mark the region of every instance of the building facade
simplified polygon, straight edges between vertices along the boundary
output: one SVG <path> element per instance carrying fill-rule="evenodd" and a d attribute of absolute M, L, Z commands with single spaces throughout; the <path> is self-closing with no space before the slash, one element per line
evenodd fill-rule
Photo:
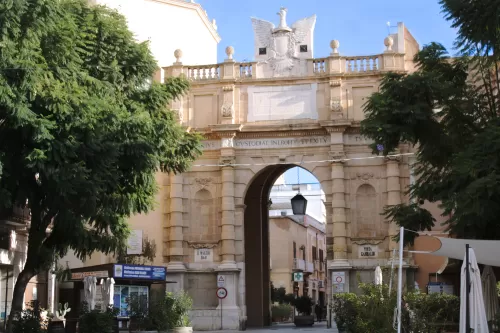
<path fill-rule="evenodd" d="M 292 293 L 298 296 L 306 295 L 312 298 L 314 303 L 325 305 L 326 277 L 326 232 L 325 225 L 308 215 L 300 216 L 270 216 L 269 220 L 270 248 L 270 267 L 271 281 L 274 288 L 285 288 L 287 294 Z"/>
<path fill-rule="evenodd" d="M 139 42 L 149 41 L 151 50 L 157 61 L 159 66 L 169 66 L 174 61 L 172 55 L 175 49 L 180 48 L 186 53 L 185 60 L 192 64 L 204 64 L 217 62 L 217 46 L 220 41 L 215 20 L 209 18 L 207 13 L 201 6 L 193 1 L 179 0 L 88 0 L 92 4 L 103 5 L 116 10 L 126 17 L 129 28 Z"/>
<path fill-rule="evenodd" d="M 399 24 L 397 33 L 382 39 L 387 50 L 374 56 L 344 56 L 339 53 L 339 41 L 331 41 L 332 53 L 325 58 L 313 58 L 314 15 L 288 26 L 285 9 L 281 8 L 279 25 L 252 18 L 255 35 L 255 61 L 242 63 L 233 60 L 234 48 L 226 48 L 227 59 L 221 64 L 193 66 L 184 62 L 184 52 L 175 51 L 176 63 L 163 69 L 166 76 L 185 75 L 192 83 L 192 91 L 171 106 L 178 116 L 178 120 L 189 130 L 195 130 L 205 135 L 203 155 L 195 162 L 190 171 L 180 175 L 160 176 L 165 207 L 163 224 L 157 231 L 163 230 L 163 259 L 167 266 L 169 278 L 179 282 L 170 288 L 184 288 L 194 297 L 193 324 L 196 329 L 220 329 L 220 303 L 215 294 L 221 276 L 229 295 L 224 300 L 223 328 L 234 329 L 243 326 L 264 326 L 270 324 L 269 288 L 275 264 L 270 272 L 271 247 L 270 242 L 269 194 L 277 178 L 286 170 L 298 165 L 308 170 L 318 179 L 325 196 L 328 282 L 332 282 L 326 293 L 356 291 L 359 277 L 365 282 L 371 282 L 376 265 L 387 265 L 397 244 L 391 238 L 399 231 L 396 226 L 385 221 L 381 214 L 385 205 L 393 205 L 406 201 L 405 191 L 410 179 L 407 154 L 412 150 L 406 145 L 400 145 L 397 156 L 389 158 L 373 158 L 368 141 L 359 134 L 359 123 L 363 118 L 363 103 L 377 89 L 382 75 L 388 71 L 409 72 L 415 69 L 412 60 L 419 46 L 403 24 Z M 412 258 L 405 258 L 405 278 L 411 279 Z M 199 256 L 200 248 L 206 256 Z"/>
<path fill-rule="evenodd" d="M 270 325 L 270 281 L 286 284 L 286 276 L 279 277 L 277 262 L 273 259 L 270 231 L 282 224 L 297 225 L 292 216 L 270 216 L 269 197 L 276 180 L 287 170 L 298 165 L 309 171 L 318 179 L 323 196 L 326 246 L 323 255 L 327 265 L 324 273 L 314 267 L 316 260 L 321 261 L 319 249 L 316 259 L 312 257 L 315 234 L 306 233 L 313 240 L 297 245 L 295 267 L 300 264 L 300 245 L 305 249 L 304 270 L 308 270 L 307 261 L 313 264 L 307 292 L 325 292 L 327 301 L 333 292 L 357 292 L 358 278 L 365 282 L 373 281 L 374 267 L 388 265 L 397 246 L 392 239 L 398 232 L 397 226 L 386 221 L 381 214 L 385 205 L 394 205 L 408 200 L 405 192 L 411 178 L 408 154 L 412 152 L 408 145 L 401 144 L 395 156 L 388 158 L 374 158 L 369 147 L 370 142 L 360 135 L 360 122 L 364 117 L 363 106 L 367 98 L 378 89 L 382 75 L 390 71 L 405 73 L 414 70 L 413 57 L 420 47 L 402 23 L 398 24 L 398 33 L 381 37 L 381 53 L 367 56 L 344 56 L 339 51 L 340 42 L 330 41 L 331 55 L 314 59 L 313 48 L 315 16 L 300 20 L 289 26 L 286 17 L 287 11 L 282 7 L 278 25 L 259 19 L 251 19 L 255 35 L 255 62 L 239 62 L 233 59 L 234 48 L 226 47 L 227 59 L 219 64 L 196 64 L 187 50 L 178 45 L 173 53 L 172 65 L 163 67 L 157 78 L 183 75 L 191 81 L 191 91 L 171 105 L 180 123 L 189 131 L 198 131 L 204 135 L 203 154 L 186 173 L 175 175 L 158 174 L 157 210 L 146 216 L 133 216 L 130 221 L 132 229 L 155 242 L 159 250 L 152 264 L 166 266 L 168 279 L 178 282 L 167 286 L 172 291 L 184 289 L 193 297 L 194 307 L 191 314 L 194 329 L 215 330 L 221 329 L 221 305 L 223 309 L 222 328 L 233 329 Z M 88 266 L 112 263 L 114 258 L 97 254 L 83 264 L 70 256 L 61 260 L 70 262 L 71 267 Z M 405 278 L 413 285 L 414 259 L 405 255 Z M 227 289 L 227 297 L 221 302 L 215 292 L 219 286 Z M 310 288 L 312 283 L 322 280 L 326 280 L 323 287 Z M 299 293 L 305 292 L 302 284 Z"/>

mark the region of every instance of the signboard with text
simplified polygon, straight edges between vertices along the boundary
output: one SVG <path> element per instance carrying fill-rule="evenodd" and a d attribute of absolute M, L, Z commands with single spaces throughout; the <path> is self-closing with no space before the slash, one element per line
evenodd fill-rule
<path fill-rule="evenodd" d="M 372 245 L 366 244 L 368 245 L 359 245 L 358 248 L 358 252 L 359 258 L 377 258 L 378 256 L 378 246 L 376 245 Z"/>
<path fill-rule="evenodd" d="M 199 249 L 195 249 L 195 262 L 213 262 L 213 249 L 203 248 Z"/>
<path fill-rule="evenodd" d="M 92 276 L 98 278 L 107 278 L 109 275 L 108 271 L 95 271 L 91 272 L 77 272 L 71 273 L 71 280 L 82 280 L 86 277 L 88 276 Z"/>
<path fill-rule="evenodd" d="M 116 278 L 130 279 L 153 280 L 160 280 L 164 281 L 166 278 L 166 267 L 156 266 L 130 265 L 126 264 L 115 264 L 113 270 L 113 277 Z"/>

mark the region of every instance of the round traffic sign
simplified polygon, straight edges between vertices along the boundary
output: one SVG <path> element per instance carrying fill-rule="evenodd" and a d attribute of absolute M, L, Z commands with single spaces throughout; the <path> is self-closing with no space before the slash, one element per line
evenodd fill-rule
<path fill-rule="evenodd" d="M 337 276 L 336 278 L 336 282 L 338 283 L 342 283 L 343 282 L 343 278 L 341 276 Z"/>
<path fill-rule="evenodd" d="M 216 293 L 218 298 L 221 299 L 223 299 L 227 297 L 227 290 L 225 288 L 221 287 L 222 288 L 218 288 Z"/>

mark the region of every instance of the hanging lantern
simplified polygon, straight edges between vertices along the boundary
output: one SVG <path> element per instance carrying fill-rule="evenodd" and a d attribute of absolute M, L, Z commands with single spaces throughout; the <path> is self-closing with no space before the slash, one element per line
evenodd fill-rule
<path fill-rule="evenodd" d="M 294 215 L 304 215 L 306 214 L 307 200 L 306 198 L 299 193 L 291 199 L 291 203 L 292 209 Z"/>

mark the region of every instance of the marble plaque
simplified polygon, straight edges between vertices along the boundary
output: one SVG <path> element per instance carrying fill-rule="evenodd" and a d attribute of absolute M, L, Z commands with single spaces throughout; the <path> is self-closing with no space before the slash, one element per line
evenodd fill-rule
<path fill-rule="evenodd" d="M 262 86 L 258 87 L 254 86 L 248 88 L 248 109 L 247 122 L 295 119 L 318 119 L 318 115 L 316 105 L 316 99 L 317 83 L 312 84 L 281 86 Z"/>
<path fill-rule="evenodd" d="M 201 248 L 203 249 L 194 249 L 195 253 L 195 262 L 200 262 L 198 263 L 205 262 L 213 262 L 213 249 Z"/>
<path fill-rule="evenodd" d="M 358 248 L 358 252 L 359 258 L 363 259 L 364 258 L 377 258 L 378 256 L 378 252 L 379 250 L 377 245 L 372 245 L 366 244 L 368 245 L 359 245 Z"/>

